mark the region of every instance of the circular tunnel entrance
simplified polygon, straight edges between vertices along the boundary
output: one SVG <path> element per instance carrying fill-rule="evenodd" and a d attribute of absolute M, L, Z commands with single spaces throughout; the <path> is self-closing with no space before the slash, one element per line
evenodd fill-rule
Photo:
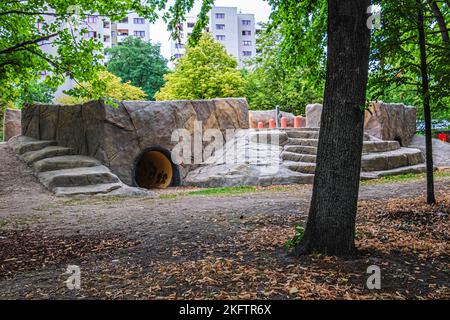
<path fill-rule="evenodd" d="M 179 172 L 177 166 L 172 163 L 171 159 L 171 155 L 168 150 L 161 148 L 148 148 L 139 156 L 136 162 L 134 170 L 134 177 L 137 186 L 147 189 L 164 189 L 173 186 L 179 186 Z"/>

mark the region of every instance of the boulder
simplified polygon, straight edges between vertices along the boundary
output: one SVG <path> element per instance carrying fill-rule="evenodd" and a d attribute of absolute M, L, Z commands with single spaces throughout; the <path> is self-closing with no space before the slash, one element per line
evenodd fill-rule
<path fill-rule="evenodd" d="M 201 124 L 201 128 L 204 132 L 209 129 L 217 129 L 224 137 L 228 129 L 248 129 L 248 106 L 245 99 L 237 99 L 229 98 L 223 99 L 192 101 L 127 101 L 119 102 L 117 106 L 109 106 L 100 101 L 94 101 L 81 105 L 68 106 L 60 105 L 29 105 L 24 108 L 22 120 L 23 135 L 40 140 L 56 141 L 58 146 L 70 148 L 73 154 L 82 155 L 95 158 L 108 167 L 126 184 L 134 185 L 134 166 L 143 152 L 151 148 L 158 148 L 171 152 L 178 142 L 172 140 L 172 134 L 178 129 L 185 129 L 191 136 L 192 142 L 195 126 Z M 193 168 L 186 164 L 179 168 L 180 174 L 185 175 Z M 202 142 L 204 147 L 211 142 Z"/>
<path fill-rule="evenodd" d="M 269 127 L 269 121 L 272 119 L 276 120 L 276 112 L 273 110 L 264 110 L 262 111 L 249 111 L 249 124 L 250 128 L 258 128 L 258 123 L 262 121 L 264 125 L 264 129 Z M 285 117 L 287 120 L 287 126 L 290 127 L 294 127 L 295 115 L 291 113 L 283 112 L 281 112 L 282 117 Z"/>
<path fill-rule="evenodd" d="M 306 106 L 306 127 L 309 128 L 316 128 L 320 127 L 321 123 L 322 110 L 323 108 L 321 104 L 311 104 Z"/>
<path fill-rule="evenodd" d="M 21 110 L 11 109 L 6 109 L 4 114 L 4 118 L 3 131 L 4 129 L 3 137 L 4 141 L 8 141 L 11 138 L 15 136 L 20 135 L 22 130 L 21 127 Z"/>
<path fill-rule="evenodd" d="M 365 120 L 365 132 L 370 135 L 385 141 L 397 141 L 404 147 L 409 146 L 416 132 L 416 108 L 402 104 L 387 104 L 382 102 L 372 103 L 372 105 L 366 113 Z"/>

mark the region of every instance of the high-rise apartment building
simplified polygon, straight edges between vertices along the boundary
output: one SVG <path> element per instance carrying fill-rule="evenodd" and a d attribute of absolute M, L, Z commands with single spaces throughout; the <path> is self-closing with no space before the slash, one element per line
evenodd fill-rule
<path fill-rule="evenodd" d="M 87 33 L 82 34 L 78 33 L 74 36 L 81 38 L 93 38 L 97 39 L 103 43 L 104 48 L 110 48 L 116 45 L 120 45 L 126 37 L 131 36 L 138 37 L 146 41 L 150 41 L 150 22 L 135 13 L 130 13 L 123 19 L 121 21 L 113 22 L 109 18 L 93 14 L 86 17 L 85 21 L 77 21 L 82 24 L 79 28 L 87 29 Z M 63 95 L 63 91 L 73 88 L 75 82 L 68 78 L 65 83 L 59 88 L 55 94 L 55 99 Z M 40 44 L 42 50 L 55 56 L 57 52 L 57 47 L 53 46 L 50 41 L 44 42 Z M 50 21 L 54 19 L 51 15 L 45 17 L 46 20 Z M 70 22 L 67 23 L 67 28 L 70 28 Z M 38 22 L 37 28 L 41 27 Z"/>
<path fill-rule="evenodd" d="M 254 14 L 243 14 L 238 12 L 238 8 L 234 7 L 213 7 L 209 14 L 209 24 L 206 31 L 210 33 L 215 40 L 223 44 L 229 54 L 233 56 L 238 60 L 239 66 L 243 66 L 245 60 L 256 56 L 256 33 L 255 18 Z M 180 39 L 172 40 L 172 56 L 177 59 L 181 57 L 185 54 L 185 47 L 187 40 L 195 25 L 196 21 L 196 17 L 188 17 L 180 28 Z"/>

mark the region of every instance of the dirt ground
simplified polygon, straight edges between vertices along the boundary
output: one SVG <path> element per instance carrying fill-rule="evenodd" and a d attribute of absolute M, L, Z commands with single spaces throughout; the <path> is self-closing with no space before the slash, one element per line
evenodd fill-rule
<path fill-rule="evenodd" d="M 431 207 L 423 205 L 424 181 L 410 181 L 385 184 L 364 184 L 361 188 L 356 242 L 361 250 L 357 259 L 345 260 L 314 255 L 309 257 L 295 258 L 288 255 L 284 243 L 294 235 L 294 225 L 305 221 L 311 194 L 311 186 L 292 186 L 284 188 L 268 188 L 245 194 L 213 196 L 188 196 L 185 189 L 161 191 L 154 198 L 111 198 L 71 199 L 54 197 L 45 190 L 5 144 L 0 145 L 0 298 L 52 299 L 81 298 L 150 299 L 169 298 L 246 299 L 335 298 L 341 299 L 408 298 L 422 299 L 450 298 L 450 231 L 448 217 L 450 210 L 450 177 L 439 178 L 436 185 L 440 205 Z M 381 266 L 382 274 L 382 290 L 366 290 L 367 269 L 371 265 Z M 78 265 L 81 271 L 81 290 L 69 290 L 64 282 L 68 277 L 65 272 L 68 265 Z"/>

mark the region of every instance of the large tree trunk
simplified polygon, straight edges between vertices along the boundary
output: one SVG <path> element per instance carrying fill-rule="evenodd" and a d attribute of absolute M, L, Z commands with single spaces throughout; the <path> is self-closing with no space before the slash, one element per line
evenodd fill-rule
<path fill-rule="evenodd" d="M 432 131 L 431 116 L 430 99 L 427 58 L 426 45 L 426 40 L 424 24 L 424 14 L 421 0 L 417 0 L 418 12 L 418 24 L 419 41 L 421 65 L 422 87 L 422 92 L 425 124 L 426 142 L 426 154 L 427 176 L 427 203 L 432 204 L 436 203 L 434 187 L 434 172 L 432 140 Z"/>
<path fill-rule="evenodd" d="M 367 26 L 368 15 L 367 10 L 370 5 L 370 0 L 328 0 L 328 23 L 327 76 L 324 97 L 324 106 L 322 116 L 315 177 L 312 200 L 304 237 L 295 250 L 298 255 L 318 252 L 330 255 L 347 256 L 355 253 L 354 235 L 360 177 L 363 140 L 364 112 L 368 74 L 370 42 L 370 31 Z"/>

